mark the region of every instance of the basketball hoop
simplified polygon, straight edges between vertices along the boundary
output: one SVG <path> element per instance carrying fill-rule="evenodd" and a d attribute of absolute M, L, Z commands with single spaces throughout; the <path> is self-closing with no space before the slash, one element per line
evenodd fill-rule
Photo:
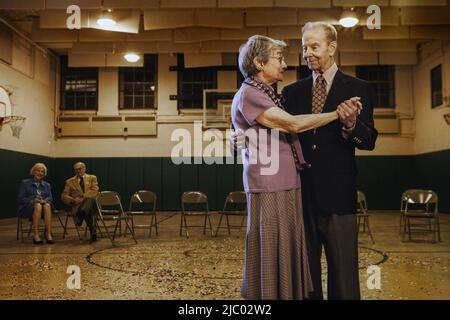
<path fill-rule="evenodd" d="M 11 121 L 11 117 L 7 116 L 8 117 L 0 117 L 0 126 L 6 125 L 7 124 Z"/>
<path fill-rule="evenodd" d="M 13 94 L 13 92 L 10 87 L 7 87 L 3 85 L 0 85 L 0 132 L 5 124 L 9 124 L 12 132 L 12 135 L 17 138 L 20 138 L 21 131 L 25 122 L 26 118 L 22 116 L 13 115 L 13 105 L 10 98 Z"/>
<path fill-rule="evenodd" d="M 3 124 L 4 124 L 8 123 L 11 129 L 13 137 L 20 138 L 20 135 L 26 118 L 22 116 L 10 116 L 12 117 L 8 117 L 3 120 Z"/>

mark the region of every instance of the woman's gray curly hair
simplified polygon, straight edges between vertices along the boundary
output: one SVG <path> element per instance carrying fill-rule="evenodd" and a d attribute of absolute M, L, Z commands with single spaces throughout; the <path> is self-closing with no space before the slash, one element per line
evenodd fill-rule
<path fill-rule="evenodd" d="M 271 54 L 271 49 L 279 49 L 283 51 L 287 46 L 285 42 L 281 40 L 276 40 L 265 36 L 259 35 L 254 35 L 248 39 L 246 43 L 241 46 L 239 50 L 239 56 L 238 60 L 239 68 L 244 77 L 248 77 L 255 76 L 259 71 L 255 65 L 253 61 L 255 57 L 262 63 L 267 63 Z"/>
<path fill-rule="evenodd" d="M 35 170 L 39 168 L 43 168 L 44 170 L 44 176 L 48 175 L 47 174 L 47 168 L 45 164 L 41 163 L 37 163 L 35 164 L 34 164 L 32 168 L 31 167 L 29 174 L 30 172 L 30 176 L 34 176 L 34 174 Z"/>

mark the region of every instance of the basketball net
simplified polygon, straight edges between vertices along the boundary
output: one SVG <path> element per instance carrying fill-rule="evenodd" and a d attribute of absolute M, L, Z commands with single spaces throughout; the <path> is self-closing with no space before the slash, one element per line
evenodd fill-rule
<path fill-rule="evenodd" d="M 0 117 L 0 131 L 4 124 L 9 124 L 10 128 L 11 128 L 12 134 L 14 137 L 19 138 L 26 118 L 22 116 L 10 116 L 6 117 Z"/>

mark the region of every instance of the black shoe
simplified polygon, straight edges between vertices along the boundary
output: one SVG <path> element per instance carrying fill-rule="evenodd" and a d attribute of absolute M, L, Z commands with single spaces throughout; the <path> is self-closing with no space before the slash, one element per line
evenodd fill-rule
<path fill-rule="evenodd" d="M 55 244 L 55 242 L 52 238 L 50 241 L 45 233 L 44 237 L 45 235 L 45 239 L 47 244 L 52 244 L 50 245 Z"/>
<path fill-rule="evenodd" d="M 43 245 L 43 240 L 35 240 L 33 237 L 33 244 L 38 245 Z"/>
<path fill-rule="evenodd" d="M 98 241 L 97 240 L 97 236 L 98 235 L 95 234 L 91 235 L 90 242 L 91 243 Z"/>

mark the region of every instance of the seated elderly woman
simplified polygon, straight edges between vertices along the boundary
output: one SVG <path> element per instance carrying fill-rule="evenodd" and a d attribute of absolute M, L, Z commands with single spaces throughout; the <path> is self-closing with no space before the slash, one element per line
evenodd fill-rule
<path fill-rule="evenodd" d="M 54 244 L 51 231 L 51 224 L 53 200 L 51 191 L 51 187 L 49 183 L 43 180 L 47 173 L 47 167 L 42 163 L 37 163 L 30 169 L 30 174 L 33 178 L 26 179 L 21 182 L 18 196 L 19 208 L 19 213 L 22 217 L 29 218 L 33 223 L 33 228 L 34 232 L 33 241 L 34 244 L 43 244 L 39 234 L 39 226 L 42 215 L 43 214 L 45 226 L 45 232 L 44 236 L 48 244 Z"/>

